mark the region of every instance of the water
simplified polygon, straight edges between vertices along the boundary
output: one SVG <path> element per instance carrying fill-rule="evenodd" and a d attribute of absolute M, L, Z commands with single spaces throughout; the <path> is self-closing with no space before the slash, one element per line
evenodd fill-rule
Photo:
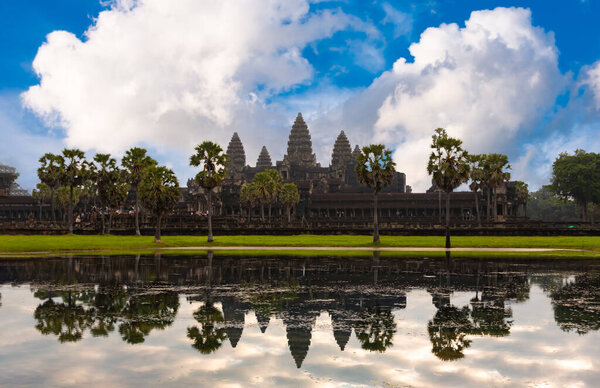
<path fill-rule="evenodd" d="M 600 383 L 600 261 L 584 260 L 436 260 L 424 258 L 280 257 L 230 257 L 215 255 L 196 256 L 79 257 L 0 260 L 0 386 L 301 386 L 464 387 L 468 386 L 597 387 Z"/>

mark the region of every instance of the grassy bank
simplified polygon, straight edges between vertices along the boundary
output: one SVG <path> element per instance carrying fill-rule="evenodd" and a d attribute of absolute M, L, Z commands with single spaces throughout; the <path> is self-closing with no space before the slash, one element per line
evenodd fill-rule
<path fill-rule="evenodd" d="M 94 250 L 108 251 L 113 250 L 125 251 L 142 250 L 152 250 L 158 248 L 208 246 L 205 236 L 163 236 L 163 244 L 156 244 L 151 236 L 97 236 L 65 235 L 61 236 L 23 235 L 0 235 L 0 253 L 23 252 L 60 252 Z M 571 236 L 567 237 L 491 236 L 457 236 L 452 238 L 452 246 L 458 248 L 466 247 L 479 248 L 543 248 L 566 249 L 582 249 L 600 252 L 600 237 L 587 237 Z M 279 246 L 300 247 L 373 247 L 371 236 L 327 235 L 265 236 L 260 235 L 252 236 L 216 236 L 212 246 L 230 246 L 275 247 Z M 382 236 L 380 247 L 433 247 L 440 248 L 444 246 L 444 238 L 440 236 Z"/>

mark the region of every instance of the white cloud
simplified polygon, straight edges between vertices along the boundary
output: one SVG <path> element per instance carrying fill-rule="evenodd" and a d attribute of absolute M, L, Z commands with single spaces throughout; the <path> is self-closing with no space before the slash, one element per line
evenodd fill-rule
<path fill-rule="evenodd" d="M 451 135 L 462 138 L 471 152 L 514 152 L 523 136 L 553 107 L 557 96 L 566 83 L 557 66 L 558 51 L 552 34 L 532 25 L 530 10 L 518 8 L 497 8 L 492 10 L 473 12 L 462 28 L 455 24 L 444 24 L 439 27 L 427 29 L 421 36 L 420 41 L 410 46 L 410 52 L 414 59 L 411 63 L 400 57 L 390 71 L 386 72 L 370 86 L 364 94 L 347 102 L 356 106 L 378 104 L 376 120 L 372 122 L 373 112 L 366 113 L 369 117 L 362 125 L 362 129 L 374 124 L 374 139 L 397 149 L 394 156 L 400 170 L 407 173 L 408 182 L 418 190 L 425 190 L 431 183 L 425 169 L 431 136 L 436 127 L 445 127 Z M 354 134 L 361 130 L 356 128 Z"/>
<path fill-rule="evenodd" d="M 39 48 L 33 66 L 41 81 L 22 95 L 23 104 L 45 119 L 46 123 L 64 128 L 68 146 L 118 153 L 135 144 L 146 144 L 162 152 L 175 149 L 189 151 L 194 144 L 206 139 L 214 140 L 226 145 L 234 129 L 248 141 L 261 130 L 261 138 L 255 142 L 263 142 L 272 134 L 273 118 L 280 118 L 280 113 L 268 108 L 265 101 L 276 94 L 312 80 L 313 68 L 300 52 L 310 42 L 329 37 L 338 30 L 351 29 L 363 31 L 370 35 L 378 33 L 371 26 L 335 8 L 310 14 L 307 0 L 277 0 L 262 2 L 228 0 L 217 2 L 186 0 L 167 2 L 160 0 L 117 0 L 110 9 L 101 13 L 86 33 L 83 41 L 67 31 L 54 31 L 47 36 L 47 41 Z M 250 161 L 254 161 L 251 153 L 247 151 Z"/>
<path fill-rule="evenodd" d="M 397 38 L 403 35 L 408 35 L 412 30 L 413 23 L 413 19 L 411 15 L 398 10 L 388 3 L 384 3 L 382 6 L 386 16 L 382 21 L 383 24 L 387 24 L 390 23 L 394 25 L 394 37 Z"/>

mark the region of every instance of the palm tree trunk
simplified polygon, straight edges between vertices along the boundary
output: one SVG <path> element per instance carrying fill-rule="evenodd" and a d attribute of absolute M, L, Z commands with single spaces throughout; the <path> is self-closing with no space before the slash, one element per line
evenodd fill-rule
<path fill-rule="evenodd" d="M 292 222 L 291 221 L 291 210 L 289 206 L 287 208 L 287 213 L 288 223 Z"/>
<path fill-rule="evenodd" d="M 261 203 L 261 217 L 263 224 L 265 220 L 264 211 L 264 205 L 265 204 Z"/>
<path fill-rule="evenodd" d="M 159 214 L 157 218 L 157 222 L 155 230 L 155 242 L 161 242 L 161 228 L 162 214 Z"/>
<path fill-rule="evenodd" d="M 107 234 L 111 234 L 112 223 L 113 213 L 112 209 L 111 208 L 109 215 L 108 226 L 107 230 Z"/>
<path fill-rule="evenodd" d="M 527 218 L 527 202 L 524 202 L 523 207 L 524 205 L 524 217 Z"/>
<path fill-rule="evenodd" d="M 208 242 L 213 242 L 212 221 L 212 190 L 208 190 Z"/>
<path fill-rule="evenodd" d="M 373 239 L 373 243 L 379 243 L 380 241 L 378 223 L 378 219 L 377 215 L 378 211 L 378 198 L 377 194 L 379 193 L 374 193 L 374 228 Z"/>
<path fill-rule="evenodd" d="M 73 233 L 73 186 L 70 186 L 69 204 L 68 215 L 68 233 L 71 234 Z"/>
<path fill-rule="evenodd" d="M 480 224 L 480 210 L 479 203 L 478 192 L 476 191 L 474 191 L 475 196 L 476 210 L 477 223 Z"/>
<path fill-rule="evenodd" d="M 135 220 L 136 236 L 140 236 L 141 235 L 139 225 L 139 197 L 138 188 L 136 185 L 135 190 Z"/>
<path fill-rule="evenodd" d="M 104 235 L 105 233 L 105 220 L 104 209 L 102 209 L 101 212 L 101 222 L 102 226 L 101 235 Z"/>
<path fill-rule="evenodd" d="M 248 208 L 247 223 L 249 224 L 251 220 L 251 218 L 252 206 L 250 205 L 249 204 Z"/>
<path fill-rule="evenodd" d="M 438 221 L 440 225 L 442 222 L 442 213 L 441 196 L 441 192 L 438 188 Z"/>
<path fill-rule="evenodd" d="M 497 219 L 497 192 L 495 186 L 493 189 L 493 204 L 492 208 L 493 214 L 493 219 L 496 223 Z"/>
<path fill-rule="evenodd" d="M 447 249 L 451 248 L 450 235 L 450 229 L 449 225 L 450 221 L 450 192 L 446 192 L 446 226 L 445 231 L 446 243 L 445 245 Z"/>
<path fill-rule="evenodd" d="M 269 223 L 271 221 L 272 211 L 272 205 L 273 204 L 269 203 L 268 214 Z"/>
<path fill-rule="evenodd" d="M 488 223 L 491 219 L 491 208 L 490 193 L 489 188 L 486 188 L 486 194 L 487 198 L 486 207 L 487 205 L 486 211 L 486 215 L 487 221 Z"/>
<path fill-rule="evenodd" d="M 54 201 L 55 188 L 53 187 L 49 190 L 51 190 L 50 199 L 51 205 L 52 221 L 55 222 L 56 222 L 55 206 Z"/>

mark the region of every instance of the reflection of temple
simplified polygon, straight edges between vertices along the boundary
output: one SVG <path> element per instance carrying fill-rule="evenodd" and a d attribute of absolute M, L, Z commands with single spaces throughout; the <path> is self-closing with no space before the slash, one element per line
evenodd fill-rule
<path fill-rule="evenodd" d="M 442 360 L 455 360 L 463 357 L 474 336 L 508 336 L 512 326 L 511 304 L 528 299 L 531 279 L 542 286 L 552 299 L 557 324 L 564 330 L 573 330 L 582 334 L 599 329 L 597 312 L 600 298 L 598 277 L 592 273 L 567 278 L 557 274 L 567 271 L 580 274 L 593 265 L 572 260 L 530 261 L 527 266 L 509 261 L 460 260 L 454 261 L 401 258 L 344 258 L 320 257 L 314 259 L 287 257 L 260 258 L 210 257 L 171 257 L 167 261 L 159 257 L 59 258 L 0 260 L 0 283 L 30 284 L 40 302 L 34 316 L 39 333 L 56 336 L 60 341 L 78 341 L 87 333 L 94 336 L 106 336 L 115 331 L 127 343 L 139 344 L 154 332 L 172 324 L 178 311 L 180 293 L 187 293 L 189 301 L 201 301 L 203 306 L 218 306 L 199 310 L 193 316 L 198 322 L 188 328 L 198 328 L 189 338 L 194 338 L 193 346 L 205 354 L 217 351 L 227 341 L 234 349 L 243 344 L 247 313 L 253 311 L 263 334 L 271 322 L 279 319 L 285 327 L 287 344 L 295 365 L 299 368 L 309 356 L 316 318 L 326 312 L 331 318 L 331 341 L 335 341 L 341 351 L 346 351 L 352 332 L 364 350 L 384 352 L 392 346 L 396 328 L 393 313 L 407 306 L 406 290 L 417 287 L 429 291 L 435 310 L 427 325 L 434 354 Z M 469 292 L 471 296 L 466 305 L 458 305 L 453 296 L 456 291 Z M 165 291 L 175 285 L 182 291 Z M 72 284 L 78 284 L 77 291 L 71 291 Z"/>
<path fill-rule="evenodd" d="M 255 174 L 269 168 L 273 168 L 279 171 L 285 182 L 291 182 L 297 185 L 301 199 L 294 212 L 297 218 L 346 222 L 372 218 L 372 203 L 373 199 L 371 190 L 359 183 L 354 169 L 356 156 L 360 152 L 358 144 L 353 149 L 345 133 L 341 131 L 334 144 L 329 168 L 321 166 L 313 152 L 310 132 L 300 112 L 292 126 L 289 136 L 287 151 L 282 160 L 273 164 L 267 148 L 263 146 L 254 168 L 246 164 L 246 156 L 243 144 L 238 134 L 234 133 L 227 148 L 230 159 L 227 175 L 214 206 L 216 215 L 240 217 L 247 215 L 248 209 L 240 205 L 240 191 L 243 184 L 252 180 Z M 441 205 L 444 195 L 432 189 L 426 193 L 412 193 L 410 187 L 406 185 L 406 177 L 404 173 L 396 172 L 392 184 L 379 195 L 379 220 L 413 221 L 420 220 L 438 221 L 440 211 L 445 211 Z M 452 194 L 451 209 L 451 217 L 456 220 L 473 220 L 476 214 L 474 193 L 469 192 L 457 192 Z M 188 211 L 206 210 L 206 197 L 201 189 L 190 179 L 188 183 L 188 189 L 184 191 Z M 516 215 L 516 207 L 508 200 L 515 195 L 513 184 L 509 183 L 506 187 L 498 188 L 498 212 L 500 221 L 510 214 Z M 482 214 L 485 214 L 485 201 L 481 193 Z M 258 216 L 258 209 L 253 209 L 253 215 Z"/>

